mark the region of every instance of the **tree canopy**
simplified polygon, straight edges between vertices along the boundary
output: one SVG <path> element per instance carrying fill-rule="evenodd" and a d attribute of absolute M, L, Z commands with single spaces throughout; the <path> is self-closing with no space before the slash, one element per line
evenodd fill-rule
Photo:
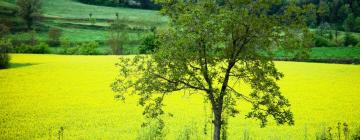
<path fill-rule="evenodd" d="M 41 4 L 41 0 L 17 0 L 16 2 L 19 7 L 19 15 L 25 20 L 27 24 L 27 28 L 30 29 L 32 28 L 32 26 L 36 20 L 37 19 L 40 17 L 41 13 L 41 9 L 42 5 Z"/>
<path fill-rule="evenodd" d="M 202 94 L 211 105 L 214 130 L 214 139 L 218 140 L 226 134 L 224 130 L 227 118 L 239 114 L 238 106 L 245 102 L 252 104 L 251 111 L 244 115 L 248 118 L 259 119 L 261 128 L 266 126 L 269 118 L 274 119 L 276 123 L 293 125 L 294 121 L 289 102 L 281 93 L 277 83 L 284 75 L 278 71 L 273 61 L 274 57 L 274 51 L 281 50 L 294 54 L 299 57 L 306 57 L 309 44 L 311 43 L 311 35 L 306 25 L 306 18 L 310 11 L 308 6 L 299 7 L 295 4 L 290 4 L 284 7 L 284 13 L 269 14 L 273 5 L 279 4 L 280 0 L 270 1 L 232 0 L 219 2 L 215 0 L 197 1 L 178 1 L 158 0 L 157 2 L 163 6 L 162 13 L 170 18 L 171 22 L 169 28 L 163 31 L 158 31 L 158 46 L 152 55 L 142 55 L 131 58 L 122 56 L 117 64 L 120 69 L 119 75 L 112 86 L 117 98 L 125 100 L 128 96 L 135 95 L 139 97 L 139 104 L 144 107 L 144 113 L 145 118 L 158 120 L 163 125 L 162 117 L 165 112 L 162 108 L 164 98 L 168 95 L 174 94 L 174 91 L 186 91 L 190 94 Z M 245 93 L 244 85 L 251 87 L 251 92 Z"/>

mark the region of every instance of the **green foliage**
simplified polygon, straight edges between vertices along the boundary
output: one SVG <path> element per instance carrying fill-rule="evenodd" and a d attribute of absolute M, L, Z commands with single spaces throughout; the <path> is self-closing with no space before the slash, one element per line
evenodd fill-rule
<path fill-rule="evenodd" d="M 221 5 L 214 1 L 201 1 L 195 2 L 179 1 L 175 3 L 164 0 L 158 0 L 163 7 L 162 13 L 172 20 L 169 28 L 159 33 L 159 45 L 152 55 L 138 56 L 131 58 L 121 58 L 117 65 L 120 69 L 119 75 L 112 86 L 117 98 L 124 100 L 127 96 L 134 95 L 139 96 L 139 104 L 145 108 L 143 114 L 146 118 L 159 119 L 163 116 L 162 103 L 165 95 L 191 88 L 191 93 L 202 95 L 211 103 L 212 109 L 214 129 L 214 140 L 220 140 L 220 131 L 227 117 L 233 117 L 239 113 L 236 107 L 240 101 L 249 103 L 253 106 L 245 117 L 260 120 L 260 127 L 266 126 L 269 118 L 273 118 L 277 124 L 294 124 L 293 115 L 290 109 L 290 103 L 281 93 L 276 81 L 282 78 L 283 74 L 276 69 L 274 62 L 274 50 L 280 49 L 298 56 L 305 56 L 311 41 L 311 35 L 306 25 L 306 16 L 308 11 L 294 5 L 284 7 L 284 13 L 279 15 L 269 15 L 270 8 L 277 2 L 271 1 L 225 1 Z M 241 83 L 252 88 L 247 94 L 239 88 Z M 229 79 L 240 79 L 242 82 L 229 85 Z"/>
<path fill-rule="evenodd" d="M 44 43 L 40 43 L 37 45 L 33 46 L 31 53 L 42 54 L 50 53 L 49 52 L 49 48 L 48 44 Z"/>
<path fill-rule="evenodd" d="M 358 18 L 357 16 L 354 22 L 353 28 L 355 32 L 360 32 L 360 15 Z M 359 7 L 359 9 L 360 9 L 360 8 Z"/>
<path fill-rule="evenodd" d="M 10 41 L 1 38 L 0 41 L 0 69 L 3 69 L 8 67 L 10 62 L 10 56 L 7 54 L 9 53 L 12 46 Z"/>
<path fill-rule="evenodd" d="M 21 45 L 14 47 L 14 52 L 19 53 L 28 53 L 41 54 L 45 54 L 50 52 L 48 44 L 41 42 L 41 43 L 34 45 L 21 44 Z"/>
<path fill-rule="evenodd" d="M 50 28 L 49 32 L 48 33 L 48 44 L 51 46 L 59 46 L 60 44 L 60 38 L 62 34 L 62 31 L 60 29 L 56 28 Z"/>
<path fill-rule="evenodd" d="M 24 44 L 35 45 L 39 42 L 38 40 L 36 31 L 33 30 L 33 31 L 23 33 L 19 33 L 11 35 L 9 35 L 9 38 L 11 38 L 12 43 L 14 46 L 18 46 Z"/>
<path fill-rule="evenodd" d="M 317 12 L 316 25 L 319 25 L 325 22 L 329 23 L 332 25 L 341 26 L 342 24 L 345 29 L 341 28 L 338 28 L 338 29 L 351 31 L 355 32 L 359 32 L 355 26 L 357 26 L 360 24 L 354 24 L 355 20 L 355 18 L 360 17 L 360 8 L 359 1 L 355 0 L 356 1 L 346 0 L 297 0 L 297 5 L 302 6 L 309 4 L 309 3 L 315 5 L 317 10 L 316 14 Z M 286 5 L 288 1 L 282 1 L 281 4 Z"/>
<path fill-rule="evenodd" d="M 153 120 L 149 122 L 149 124 L 142 126 L 144 127 L 139 133 L 136 139 L 137 140 L 161 140 L 165 138 L 164 128 L 164 122 L 163 122 L 159 120 Z"/>
<path fill-rule="evenodd" d="M 98 50 L 96 49 L 100 46 L 99 45 L 97 42 L 93 41 L 94 42 L 83 43 L 76 47 L 80 48 L 79 49 L 77 53 L 77 54 L 84 55 L 96 55 L 100 54 Z"/>
<path fill-rule="evenodd" d="M 344 39 L 344 45 L 347 46 L 354 46 L 359 42 L 357 38 L 352 35 L 348 33 L 346 33 Z"/>
<path fill-rule="evenodd" d="M 348 15 L 344 22 L 344 29 L 347 31 L 355 31 L 354 27 L 355 29 L 355 27 L 358 28 L 356 27 L 360 25 L 356 25 L 355 20 L 354 13 L 353 15 L 352 13 Z"/>
<path fill-rule="evenodd" d="M 91 13 L 89 15 L 89 23 L 90 21 L 91 25 L 95 25 L 96 21 L 96 18 L 91 17 L 94 15 Z"/>
<path fill-rule="evenodd" d="M 63 40 L 62 43 L 62 49 L 57 53 L 61 54 L 76 55 L 101 55 L 102 53 L 96 49 L 100 46 L 99 45 L 96 41 L 88 42 L 87 42 L 76 44 L 67 40 Z"/>
<path fill-rule="evenodd" d="M 124 54 L 124 47 L 127 42 L 128 44 L 129 38 L 129 37 L 126 31 L 125 30 L 129 27 L 125 24 L 121 23 L 121 20 L 118 19 L 118 15 L 117 18 L 111 26 L 109 32 L 109 36 L 108 43 L 110 46 L 112 50 L 113 54 Z"/>
<path fill-rule="evenodd" d="M 360 127 L 357 127 L 353 133 L 351 139 L 354 140 L 360 140 Z"/>
<path fill-rule="evenodd" d="M 327 1 L 321 0 L 318 7 L 317 12 L 318 16 L 321 18 L 321 22 L 324 22 L 324 19 L 328 17 L 330 13 L 330 9 L 328 3 L 326 2 Z"/>
<path fill-rule="evenodd" d="M 360 49 L 360 42 L 358 42 L 356 46 L 357 47 L 359 47 Z"/>
<path fill-rule="evenodd" d="M 146 36 L 145 37 L 143 40 L 143 44 L 142 42 L 143 46 L 139 49 L 140 54 L 152 53 L 157 47 L 158 46 L 158 42 L 156 40 L 156 36 L 155 34 L 151 34 Z"/>
<path fill-rule="evenodd" d="M 10 35 L 10 28 L 4 24 L 0 24 L 0 38 L 2 38 L 8 35 L 9 33 Z"/>
<path fill-rule="evenodd" d="M 119 6 L 126 7 L 140 8 L 147 9 L 158 9 L 161 7 L 153 2 L 152 0 L 118 0 L 101 0 L 103 1 L 95 0 L 78 0 L 78 1 L 89 4 L 102 5 L 117 7 Z"/>
<path fill-rule="evenodd" d="M 41 16 L 41 0 L 17 0 L 16 3 L 18 5 L 19 9 L 19 15 L 26 21 L 28 30 L 29 29 L 32 29 L 32 26 L 37 19 Z"/>
<path fill-rule="evenodd" d="M 335 47 L 337 46 L 336 43 L 333 42 L 329 40 L 328 39 L 318 35 L 317 35 L 314 37 L 315 47 Z"/>

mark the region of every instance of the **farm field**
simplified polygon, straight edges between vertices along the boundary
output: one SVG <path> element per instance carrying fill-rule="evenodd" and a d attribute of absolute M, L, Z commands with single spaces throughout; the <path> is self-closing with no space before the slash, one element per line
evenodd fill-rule
<path fill-rule="evenodd" d="M 55 55 L 11 54 L 12 67 L 8 69 L 0 70 L 0 139 L 57 139 L 59 130 L 63 127 L 62 136 L 66 139 L 135 139 L 139 134 L 143 133 L 140 127 L 143 118 L 141 114 L 141 107 L 137 106 L 137 101 L 133 99 L 127 100 L 126 104 L 115 100 L 110 85 L 118 71 L 115 65 L 118 57 L 133 57 L 131 56 L 77 56 Z M 272 122 L 265 128 L 259 128 L 259 122 L 243 118 L 249 104 L 242 104 L 240 115 L 229 120 L 229 139 L 243 139 L 245 135 L 249 135 L 251 139 L 258 140 L 272 139 L 281 140 L 295 139 L 293 140 L 315 139 L 316 134 L 330 126 L 335 130 L 337 122 L 349 124 L 351 133 L 359 125 L 360 113 L 360 65 L 324 64 L 296 62 L 276 62 L 276 67 L 286 75 L 279 83 L 282 92 L 290 101 L 294 114 L 295 126 L 277 126 Z M 203 132 L 206 114 L 210 114 L 210 110 L 204 110 L 203 98 L 195 94 L 190 97 L 182 94 L 177 94 L 169 97 L 166 101 L 166 110 L 175 116 L 165 118 L 166 124 L 167 139 L 177 139 L 183 130 L 190 129 L 193 133 L 192 139 L 211 139 L 211 125 L 208 125 L 208 134 L 204 136 Z"/>

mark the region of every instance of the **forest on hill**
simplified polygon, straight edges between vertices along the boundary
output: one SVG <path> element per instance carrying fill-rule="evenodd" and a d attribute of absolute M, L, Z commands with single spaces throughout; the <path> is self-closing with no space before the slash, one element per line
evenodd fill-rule
<path fill-rule="evenodd" d="M 309 16 L 309 25 L 312 27 L 331 28 L 337 30 L 357 32 L 360 32 L 360 2 L 356 0 L 297 0 L 296 3 L 299 6 L 311 5 L 311 6 L 316 14 L 316 16 Z M 89 4 L 110 6 L 117 7 L 127 7 L 147 9 L 158 9 L 162 8 L 151 0 L 77 0 L 80 2 Z M 278 5 L 274 5 L 270 14 L 282 13 L 284 9 L 282 8 L 292 2 L 288 0 L 279 0 Z M 220 4 L 225 0 L 218 0 Z"/>

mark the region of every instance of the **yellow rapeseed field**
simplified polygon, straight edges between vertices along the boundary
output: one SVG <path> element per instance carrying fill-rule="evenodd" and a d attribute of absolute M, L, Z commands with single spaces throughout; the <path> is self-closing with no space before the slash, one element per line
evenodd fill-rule
<path fill-rule="evenodd" d="M 111 90 L 110 85 L 118 73 L 115 64 L 119 56 L 74 56 L 19 54 L 11 54 L 13 66 L 9 69 L 0 70 L 0 139 L 58 139 L 59 134 L 66 139 L 124 139 L 135 139 L 141 130 L 140 125 L 143 119 L 141 113 L 142 109 L 137 104 L 135 98 L 129 98 L 125 103 L 114 100 L 114 94 Z M 279 139 L 286 140 L 293 139 L 298 140 L 315 139 L 316 133 L 330 126 L 335 134 L 337 122 L 349 124 L 351 133 L 359 124 L 360 116 L 360 65 L 325 64 L 313 63 L 285 62 L 277 62 L 276 64 L 280 71 L 284 72 L 285 76 L 279 83 L 283 93 L 290 100 L 294 114 L 295 126 L 277 126 L 271 122 L 266 128 L 260 128 L 256 120 L 243 119 L 248 105 L 244 103 L 243 109 L 238 117 L 230 119 L 228 138 L 236 140 L 241 139 L 248 134 L 251 139 Z M 175 116 L 166 118 L 166 127 L 167 139 L 176 139 L 184 129 L 190 127 L 197 139 L 210 139 L 211 131 L 205 136 L 203 131 L 206 114 L 210 113 L 209 109 L 204 110 L 203 98 L 196 94 L 191 96 L 181 93 L 166 98 L 166 110 L 170 112 Z M 207 129 L 212 129 L 210 124 Z M 60 127 L 65 128 L 62 132 Z"/>

